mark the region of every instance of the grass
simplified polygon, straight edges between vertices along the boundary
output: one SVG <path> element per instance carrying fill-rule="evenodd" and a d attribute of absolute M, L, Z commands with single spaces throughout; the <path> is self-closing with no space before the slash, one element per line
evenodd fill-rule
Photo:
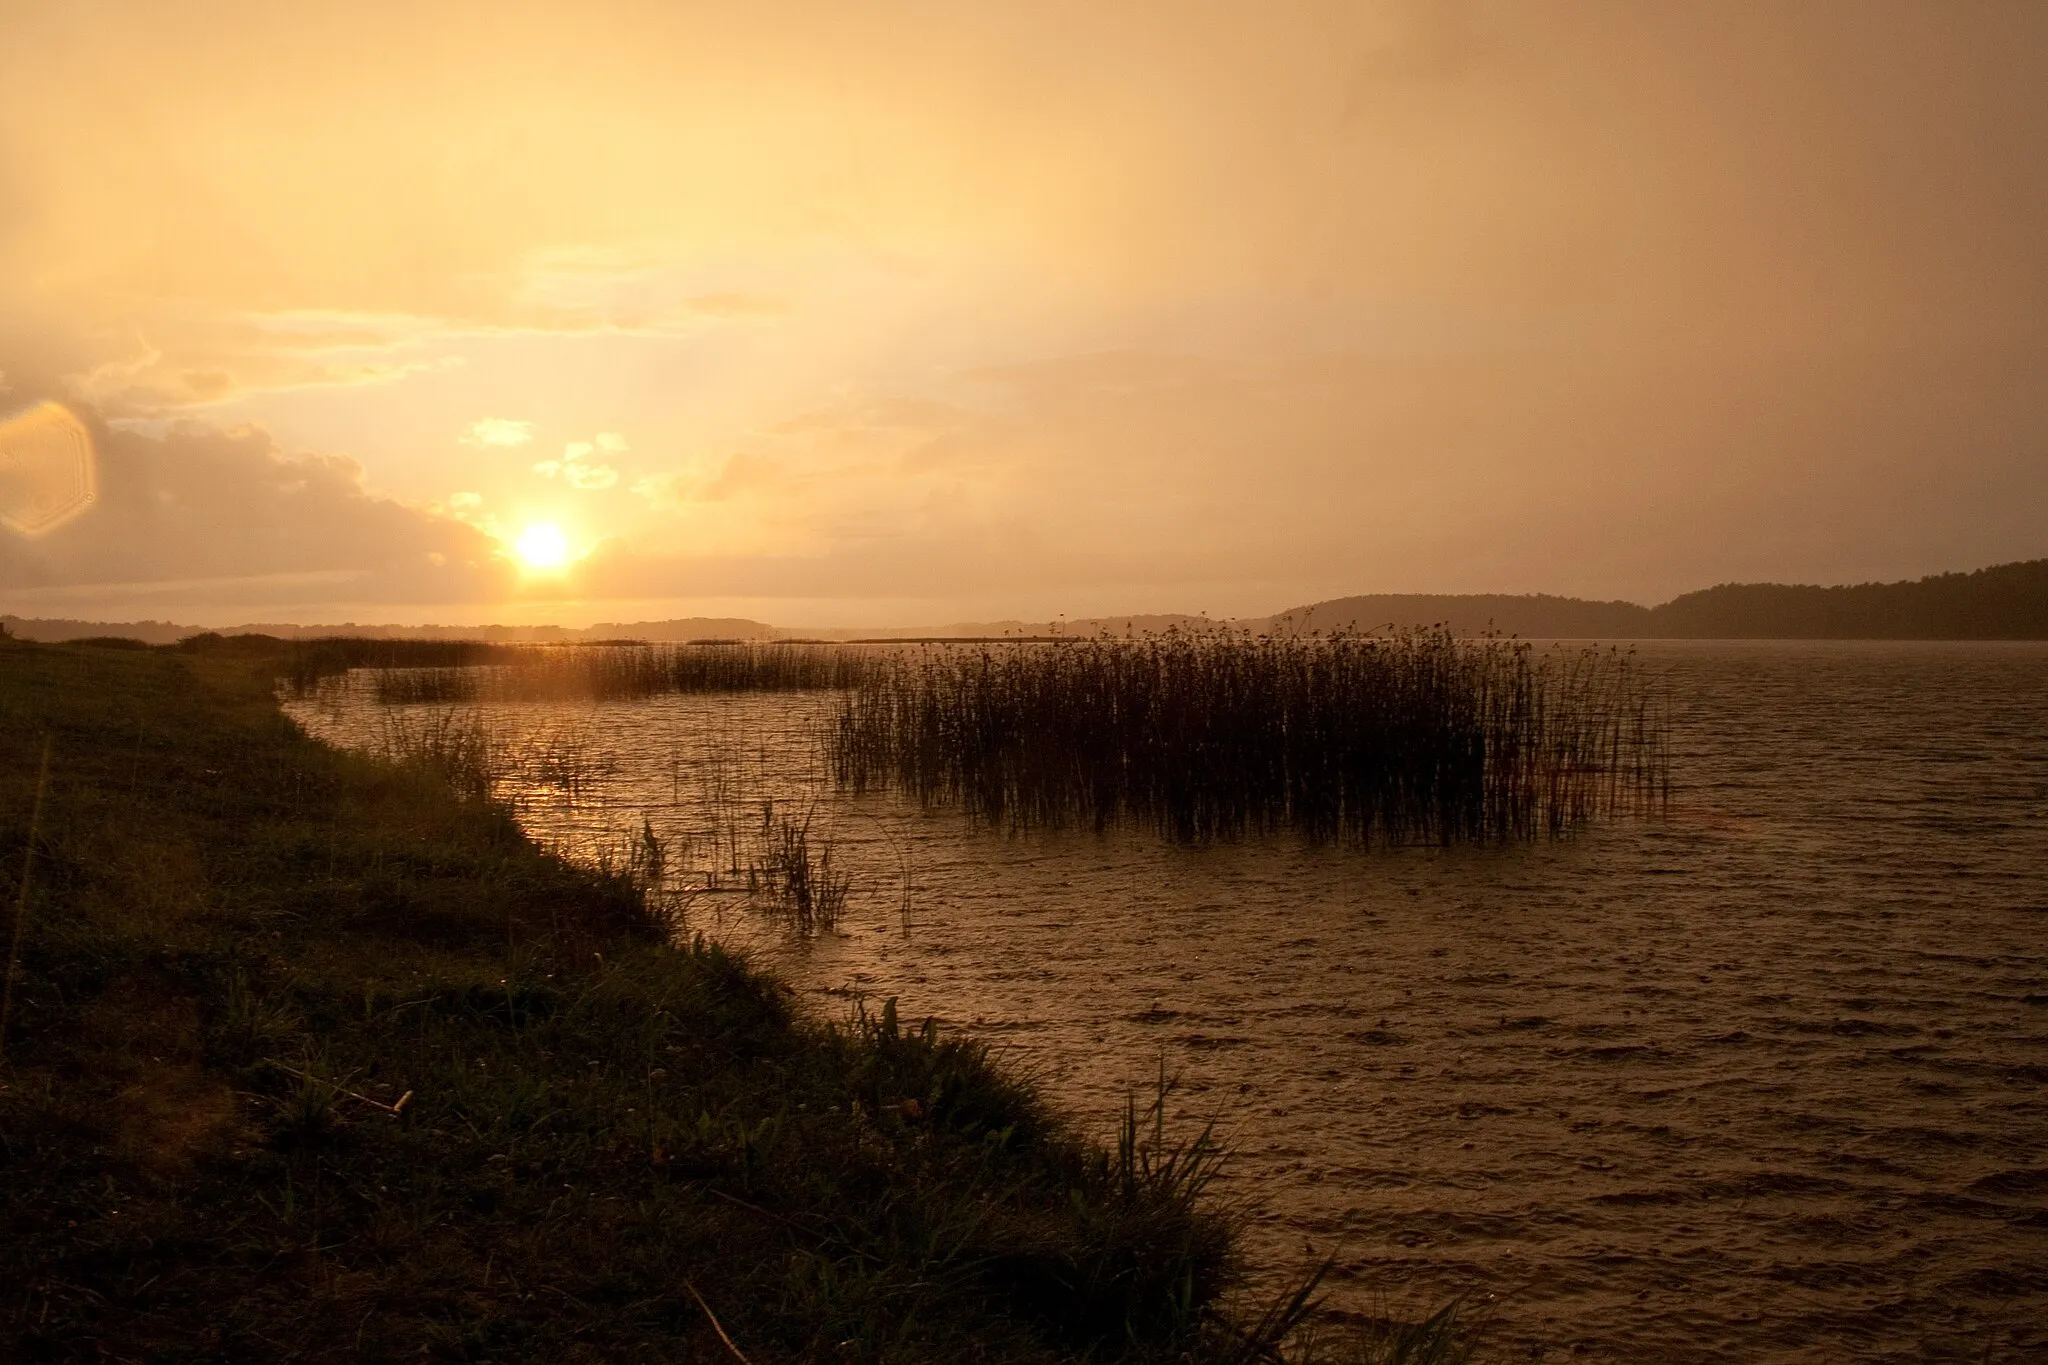
<path fill-rule="evenodd" d="M 672 945 L 634 867 L 592 873 L 543 854 L 477 789 L 475 749 L 458 734 L 416 734 L 384 762 L 311 743 L 277 712 L 271 687 L 293 660 L 273 643 L 209 640 L 175 651 L 0 643 L 0 875 L 13 891 L 31 851 L 17 984 L 0 1067 L 0 1357 L 24 1360 L 461 1360 L 1200 1361 L 1276 1360 L 1307 1304 L 1233 1316 L 1231 1223 L 1204 1192 L 1209 1150 L 1174 1149 L 1133 1115 L 1113 1151 L 1082 1142 L 978 1046 L 900 1021 L 892 1004 L 833 1024 L 805 1018 L 778 984 L 710 945 Z M 37 837 L 28 839 L 44 737 L 53 753 Z"/>
<path fill-rule="evenodd" d="M 859 686 L 887 665 L 883 653 L 847 646 L 788 643 L 708 642 L 676 645 L 496 646 L 488 657 L 353 664 L 377 668 L 372 681 L 378 701 L 390 704 L 432 702 L 602 700 L 638 699 L 667 693 L 843 689 Z M 324 657 L 337 663 L 349 655 L 337 647 Z"/>
<path fill-rule="evenodd" d="M 824 747 L 833 778 L 856 792 L 896 787 L 927 806 L 956 806 L 985 822 L 1019 828 L 1146 822 L 1176 841 L 1232 839 L 1289 830 L 1315 841 L 1454 844 L 1562 837 L 1604 816 L 1661 812 L 1669 798 L 1664 716 L 1659 696 L 1630 656 L 1611 649 L 1539 653 L 1525 643 L 1424 630 L 1377 636 L 1250 638 L 1224 632 L 1113 640 L 874 648 L 810 644 L 557 647 L 489 647 L 488 667 L 446 651 L 471 647 L 412 643 L 402 666 L 392 665 L 388 642 L 316 641 L 293 677 L 325 677 L 346 661 L 383 658 L 371 684 L 380 703 L 634 698 L 676 691 L 837 690 L 843 696 Z"/>
<path fill-rule="evenodd" d="M 676 928 L 696 894 L 721 890 L 728 879 L 745 887 L 750 905 L 782 917 L 804 936 L 834 930 L 851 892 L 851 879 L 837 861 L 839 845 L 830 832 L 814 827 L 814 805 L 795 816 L 772 800 L 742 801 L 731 764 L 714 772 L 712 786 L 718 795 L 708 839 L 701 844 L 687 835 L 659 836 L 644 815 L 638 832 L 630 838 L 580 850 L 582 860 L 626 879 L 653 905 L 665 907 Z M 488 799 L 507 790 L 548 790 L 573 796 L 610 775 L 610 766 L 581 725 L 552 725 L 509 736 L 472 710 L 408 707 L 380 712 L 369 751 L 395 767 L 441 783 L 472 799 Z M 700 847 L 711 855 L 699 886 L 691 863 Z"/>
<path fill-rule="evenodd" d="M 814 839 L 809 816 L 799 819 L 783 813 L 768 832 L 765 854 L 755 875 L 775 907 L 785 912 L 797 930 L 804 934 L 831 930 L 837 923 L 851 888 L 847 877 L 834 869 L 834 843 L 828 836 Z"/>
<path fill-rule="evenodd" d="M 356 668 L 433 670 L 510 663 L 522 657 L 522 647 L 475 641 L 378 639 L 359 637 L 332 637 L 287 641 L 272 637 L 249 635 L 226 637 L 210 632 L 185 642 L 186 648 L 262 655 L 279 659 L 278 671 L 288 687 L 297 695 L 309 695 L 325 680 Z"/>
<path fill-rule="evenodd" d="M 1425 631 L 1393 635 L 1278 639 L 1199 635 L 978 648 L 938 647 L 903 656 L 847 694 L 828 742 L 836 780 L 857 791 L 893 786 L 930 805 L 957 806 L 990 823 L 1020 827 L 1148 822 L 1176 840 L 1230 839 L 1287 829 L 1316 840 L 1454 843 L 1559 836 L 1605 814 L 1659 809 L 1667 791 L 1663 729 L 1655 696 L 1626 654 L 1592 651 L 1540 655 L 1524 644 Z"/>
<path fill-rule="evenodd" d="M 802 1018 L 777 984 L 710 946 L 673 947 L 646 895 L 667 855 L 649 829 L 612 874 L 576 869 L 539 852 L 483 794 L 495 770 L 488 738 L 450 718 L 391 730 L 381 762 L 309 743 L 276 712 L 270 682 L 292 662 L 273 642 L 212 640 L 180 652 L 0 643 L 0 874 L 19 890 L 24 934 L 0 1069 L 0 1154 L 8 1235 L 0 1248 L 0 1357 L 29 1360 L 564 1359 L 999 1361 L 1451 1360 L 1312 1335 L 1307 1294 L 1238 1316 L 1228 1306 L 1231 1220 L 1206 1202 L 1213 1145 L 1174 1145 L 1134 1107 L 1113 1150 L 1083 1144 L 977 1046 L 901 1024 L 892 1003 L 833 1025 Z M 44 741 L 54 755 L 48 783 L 35 779 Z"/>

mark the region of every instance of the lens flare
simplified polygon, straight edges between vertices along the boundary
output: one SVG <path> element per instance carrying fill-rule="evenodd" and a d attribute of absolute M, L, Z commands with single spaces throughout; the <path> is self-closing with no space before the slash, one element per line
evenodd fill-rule
<path fill-rule="evenodd" d="M 97 499 L 96 466 L 91 436 L 86 426 L 61 403 L 44 402 L 0 422 L 0 525 L 30 538 L 51 531 L 87 510 Z"/>

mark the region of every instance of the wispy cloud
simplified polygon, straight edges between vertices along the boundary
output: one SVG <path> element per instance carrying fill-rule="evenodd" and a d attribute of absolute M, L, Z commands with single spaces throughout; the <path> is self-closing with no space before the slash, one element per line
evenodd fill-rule
<path fill-rule="evenodd" d="M 580 490 L 591 491 L 607 489 L 619 483 L 619 475 L 614 468 L 604 465 L 585 465 L 571 462 L 564 465 L 562 473 L 564 480 Z"/>
<path fill-rule="evenodd" d="M 572 332 L 590 330 L 677 335 L 720 323 L 773 318 L 791 311 L 787 298 L 754 289 L 729 287 L 729 273 L 706 267 L 686 244 L 650 242 L 549 248 L 530 252 L 513 278 L 504 282 L 507 320 L 511 325 Z"/>
<path fill-rule="evenodd" d="M 459 439 L 461 444 L 479 449 L 514 448 L 528 444 L 533 440 L 535 424 L 530 421 L 486 416 L 471 423 Z"/>
<path fill-rule="evenodd" d="M 547 478 L 560 478 L 574 488 L 586 491 L 596 491 L 608 489 L 618 484 L 620 475 L 612 465 L 592 461 L 591 457 L 601 450 L 610 453 L 624 452 L 630 448 L 623 436 L 614 432 L 599 433 L 592 441 L 573 441 L 566 444 L 562 458 L 538 462 L 532 466 L 533 472 Z"/>

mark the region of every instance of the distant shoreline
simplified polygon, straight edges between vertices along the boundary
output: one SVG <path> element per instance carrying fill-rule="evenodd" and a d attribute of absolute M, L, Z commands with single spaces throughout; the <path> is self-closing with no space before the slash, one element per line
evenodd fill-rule
<path fill-rule="evenodd" d="M 401 639 L 462 639 L 509 643 L 561 643 L 606 641 L 791 640 L 854 642 L 1012 641 L 1227 629 L 1257 634 L 1297 634 L 1440 626 L 1467 637 L 1494 634 L 1531 639 L 1626 641 L 1673 640 L 2048 640 L 2048 558 L 1898 582 L 1832 586 L 1727 583 L 1692 592 L 1655 606 L 1537 594 L 1368 594 L 1312 603 L 1265 616 L 1224 620 L 1180 614 L 1102 616 L 1061 622 L 992 621 L 899 627 L 783 628 L 744 618 L 696 618 L 597 624 L 590 627 L 250 623 L 220 628 L 218 634 L 265 634 L 285 639 L 336 636 Z M 46 643 L 109 636 L 165 645 L 207 631 L 206 627 L 154 620 L 115 622 L 0 615 L 0 627 L 20 638 Z"/>

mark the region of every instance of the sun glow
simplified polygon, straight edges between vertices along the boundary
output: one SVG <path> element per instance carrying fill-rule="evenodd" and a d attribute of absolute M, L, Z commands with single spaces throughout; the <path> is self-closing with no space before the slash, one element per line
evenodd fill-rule
<path fill-rule="evenodd" d="M 551 523 L 539 523 L 527 526 L 519 536 L 513 548 L 521 564 L 529 572 L 540 573 L 559 572 L 567 567 L 572 556 L 568 538 L 559 526 Z"/>

